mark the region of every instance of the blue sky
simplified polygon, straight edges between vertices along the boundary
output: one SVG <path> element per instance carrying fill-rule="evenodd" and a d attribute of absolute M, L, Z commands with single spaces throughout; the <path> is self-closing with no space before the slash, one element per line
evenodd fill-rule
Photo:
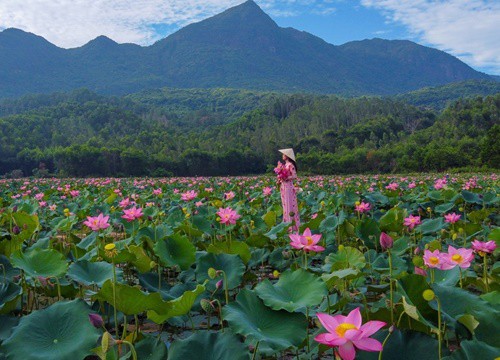
<path fill-rule="evenodd" d="M 500 75 L 500 0 L 256 0 L 257 4 L 282 27 L 291 27 L 309 32 L 332 44 L 339 45 L 350 41 L 378 37 L 386 39 L 407 39 L 448 52 L 478 70 L 491 74 Z M 0 29 L 15 27 L 40 35 L 58 46 L 68 48 L 80 46 L 100 35 L 105 35 L 120 43 L 129 42 L 148 45 L 186 25 L 216 14 L 230 7 L 240 4 L 241 0 L 24 0 L 0 0 Z"/>

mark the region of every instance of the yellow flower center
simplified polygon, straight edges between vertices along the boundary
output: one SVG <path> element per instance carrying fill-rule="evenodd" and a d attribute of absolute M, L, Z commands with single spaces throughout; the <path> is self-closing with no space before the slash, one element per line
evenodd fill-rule
<path fill-rule="evenodd" d="M 115 249 L 116 245 L 114 243 L 110 243 L 110 244 L 105 245 L 105 250 L 110 251 Z"/>
<path fill-rule="evenodd" d="M 344 337 L 346 331 L 354 329 L 358 330 L 356 329 L 358 328 L 354 325 L 350 323 L 343 323 L 339 325 L 338 325 L 335 330 L 338 336 L 343 337 Z"/>
<path fill-rule="evenodd" d="M 439 264 L 439 258 L 437 257 L 431 257 L 430 256 L 429 261 L 432 265 L 436 265 Z"/>
<path fill-rule="evenodd" d="M 308 236 L 306 236 L 307 244 L 308 246 L 313 244 L 313 240 L 312 237 Z"/>
<path fill-rule="evenodd" d="M 459 254 L 454 254 L 451 258 L 454 262 L 461 263 L 463 261 L 463 257 Z"/>

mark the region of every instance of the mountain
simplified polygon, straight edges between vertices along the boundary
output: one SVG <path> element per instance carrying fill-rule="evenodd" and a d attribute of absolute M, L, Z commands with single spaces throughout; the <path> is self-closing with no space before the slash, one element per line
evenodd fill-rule
<path fill-rule="evenodd" d="M 496 81 L 476 80 L 470 80 L 468 81 L 453 83 L 435 87 L 427 87 L 414 91 L 403 94 L 396 95 L 395 98 L 402 101 L 419 107 L 423 107 L 440 111 L 444 109 L 452 103 L 460 99 L 471 98 L 491 95 L 500 94 L 500 82 Z"/>
<path fill-rule="evenodd" d="M 30 93 L 42 93 L 67 90 L 85 87 L 103 94 L 125 94 L 159 87 L 194 88 L 212 88 L 219 87 L 296 92 L 332 93 L 345 95 L 384 94 L 402 93 L 428 86 L 436 86 L 458 81 L 476 79 L 492 80 L 490 76 L 476 71 L 449 54 L 408 41 L 391 41 L 380 39 L 357 41 L 335 46 L 311 34 L 291 28 L 281 28 L 254 2 L 250 0 L 203 21 L 189 25 L 148 47 L 143 47 L 133 44 L 119 44 L 102 35 L 79 48 L 61 49 L 38 36 L 16 29 L 7 29 L 0 33 L 0 97 L 12 97 Z"/>

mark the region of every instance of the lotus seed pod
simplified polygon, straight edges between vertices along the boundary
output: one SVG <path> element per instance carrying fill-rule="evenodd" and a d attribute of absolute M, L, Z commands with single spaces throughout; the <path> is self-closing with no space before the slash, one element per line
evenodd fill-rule
<path fill-rule="evenodd" d="M 215 278 L 217 275 L 217 273 L 215 269 L 211 267 L 211 268 L 208 269 L 208 275 L 210 279 L 215 279 Z"/>
<path fill-rule="evenodd" d="M 423 258 L 419 256 L 414 256 L 416 257 L 413 257 L 412 261 L 415 266 L 419 267 L 423 267 L 424 263 Z"/>
<path fill-rule="evenodd" d="M 340 251 L 344 251 L 345 248 L 344 245 L 339 245 L 338 248 L 339 253 Z"/>
<path fill-rule="evenodd" d="M 435 294 L 432 290 L 428 289 L 422 293 L 423 298 L 427 301 L 431 301 L 435 298 Z"/>
<path fill-rule="evenodd" d="M 202 308 L 207 314 L 211 314 L 213 310 L 213 306 L 209 300 L 207 299 L 201 299 L 200 302 L 200 304 Z"/>
<path fill-rule="evenodd" d="M 280 274 L 281 273 L 277 270 L 274 270 L 272 274 L 274 278 L 279 278 Z"/>

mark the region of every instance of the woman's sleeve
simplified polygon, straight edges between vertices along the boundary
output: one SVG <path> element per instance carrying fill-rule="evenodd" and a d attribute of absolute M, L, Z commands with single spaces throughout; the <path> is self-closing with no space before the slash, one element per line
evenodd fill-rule
<path fill-rule="evenodd" d="M 297 179 L 297 176 L 295 167 L 291 164 L 288 166 L 288 170 L 290 174 L 287 179 L 288 180 L 292 180 Z"/>

